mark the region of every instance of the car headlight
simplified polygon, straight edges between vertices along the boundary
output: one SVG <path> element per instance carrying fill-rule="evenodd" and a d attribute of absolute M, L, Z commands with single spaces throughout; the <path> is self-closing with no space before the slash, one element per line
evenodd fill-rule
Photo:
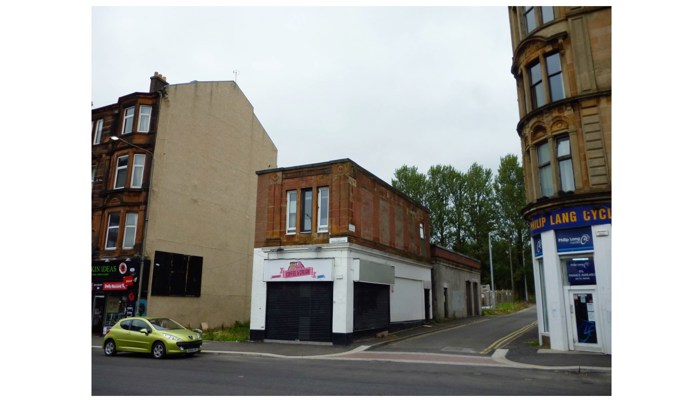
<path fill-rule="evenodd" d="M 163 336 L 167 339 L 173 341 L 178 341 L 181 339 L 178 337 L 170 334 L 164 333 Z"/>

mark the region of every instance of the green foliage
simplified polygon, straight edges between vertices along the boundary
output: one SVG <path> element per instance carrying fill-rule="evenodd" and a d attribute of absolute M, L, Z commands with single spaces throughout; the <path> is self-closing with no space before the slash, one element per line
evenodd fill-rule
<path fill-rule="evenodd" d="M 203 340 L 218 341 L 231 341 L 240 342 L 249 340 L 249 322 L 244 322 L 236 321 L 233 327 L 226 327 L 222 326 L 221 328 L 211 329 L 207 330 L 202 333 Z"/>
<path fill-rule="evenodd" d="M 522 302 L 516 302 L 514 303 L 508 303 L 496 304 L 496 309 L 482 309 L 482 315 L 502 315 L 511 314 L 524 309 L 530 306 L 528 303 Z"/>
<path fill-rule="evenodd" d="M 533 289 L 528 226 L 521 213 L 526 204 L 523 170 L 516 155 L 509 154 L 501 158 L 497 176 L 476 162 L 464 173 L 448 165 L 432 165 L 426 174 L 419 172 L 417 167 L 403 166 L 395 171 L 392 185 L 430 210 L 430 235 L 432 243 L 480 260 L 482 267 L 482 284 L 490 284 L 490 274 L 484 272 L 489 270 L 492 257 L 493 263 L 495 285 L 497 289 L 512 289 L 518 298 L 523 299 L 527 279 L 529 292 Z M 492 233 L 492 256 L 489 253 L 489 233 Z"/>

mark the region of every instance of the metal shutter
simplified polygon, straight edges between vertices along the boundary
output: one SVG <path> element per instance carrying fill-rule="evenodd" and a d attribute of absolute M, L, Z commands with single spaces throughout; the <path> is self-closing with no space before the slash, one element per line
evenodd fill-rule
<path fill-rule="evenodd" d="M 389 285 L 374 284 L 359 282 L 354 282 L 354 331 L 386 329 L 389 327 L 390 318 L 389 297 L 390 299 Z"/>
<path fill-rule="evenodd" d="M 289 282 L 287 283 L 267 283 L 266 334 L 266 339 L 332 342 L 332 282 Z"/>

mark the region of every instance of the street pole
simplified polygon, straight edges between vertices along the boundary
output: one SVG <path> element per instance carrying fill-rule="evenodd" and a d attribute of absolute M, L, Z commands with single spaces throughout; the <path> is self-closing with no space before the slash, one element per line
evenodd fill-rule
<path fill-rule="evenodd" d="M 525 260 L 525 248 L 523 243 L 522 252 L 522 261 L 524 279 L 525 287 L 525 298 L 527 303 L 529 303 L 529 297 L 527 283 L 527 274 Z"/>
<path fill-rule="evenodd" d="M 491 285 L 491 298 L 492 296 L 491 306 L 495 309 L 496 302 L 495 287 L 493 268 L 492 251 L 491 238 L 492 232 L 489 232 L 489 253 L 490 263 Z"/>
<path fill-rule="evenodd" d="M 514 287 L 513 267 L 512 266 L 512 248 L 510 242 L 508 251 L 510 267 L 511 284 L 512 300 L 513 301 L 515 300 Z"/>

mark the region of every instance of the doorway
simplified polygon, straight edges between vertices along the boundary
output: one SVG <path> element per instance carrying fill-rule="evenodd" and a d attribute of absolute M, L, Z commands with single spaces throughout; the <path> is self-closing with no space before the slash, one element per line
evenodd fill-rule
<path fill-rule="evenodd" d="M 602 348 L 600 342 L 599 334 L 597 330 L 597 324 L 598 318 L 596 293 L 595 289 L 571 289 L 568 291 L 569 323 L 569 341 L 571 350 L 592 351 L 601 351 Z"/>

